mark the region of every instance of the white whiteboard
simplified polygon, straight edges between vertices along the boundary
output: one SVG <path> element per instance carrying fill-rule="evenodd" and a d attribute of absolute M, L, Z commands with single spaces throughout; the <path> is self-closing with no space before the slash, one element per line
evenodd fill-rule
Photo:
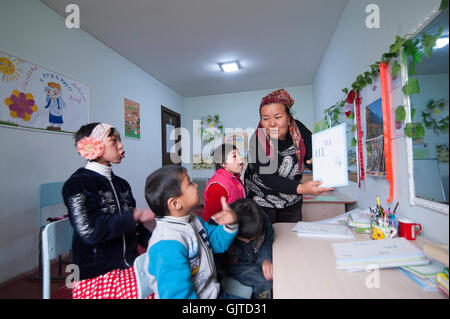
<path fill-rule="evenodd" d="M 348 185 L 348 173 L 347 150 L 346 128 L 346 124 L 342 123 L 329 129 L 313 134 L 312 137 L 313 180 L 322 181 L 323 183 L 320 187 L 335 187 Z"/>

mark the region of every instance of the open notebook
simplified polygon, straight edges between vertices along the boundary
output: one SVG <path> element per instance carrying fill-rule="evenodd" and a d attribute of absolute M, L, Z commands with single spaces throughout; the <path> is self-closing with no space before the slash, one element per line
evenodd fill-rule
<path fill-rule="evenodd" d="M 292 229 L 293 232 L 296 232 L 299 237 L 339 238 L 354 238 L 352 231 L 345 226 L 341 225 L 333 224 L 329 224 L 310 222 L 298 222 Z"/>
<path fill-rule="evenodd" d="M 411 265 L 417 265 L 428 264 L 429 261 L 421 250 L 409 242 L 404 238 L 396 238 L 392 239 L 357 241 L 342 243 L 332 243 L 337 269 L 344 269 L 356 271 L 361 271 L 365 270 L 369 267 L 387 268 Z"/>

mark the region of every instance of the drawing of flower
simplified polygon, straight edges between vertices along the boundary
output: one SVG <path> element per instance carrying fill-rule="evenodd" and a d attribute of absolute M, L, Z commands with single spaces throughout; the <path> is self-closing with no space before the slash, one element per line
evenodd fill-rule
<path fill-rule="evenodd" d="M 19 92 L 18 90 L 13 90 L 12 95 L 4 100 L 5 104 L 7 105 L 10 110 L 10 114 L 12 118 L 20 118 L 26 121 L 30 121 L 32 113 L 37 111 L 38 107 L 35 105 L 34 96 L 30 93 Z"/>
<path fill-rule="evenodd" d="M 104 143 L 98 139 L 94 137 L 84 137 L 84 138 L 77 142 L 77 150 L 80 155 L 85 158 L 89 160 L 94 160 L 101 156 L 103 154 L 104 150 Z"/>

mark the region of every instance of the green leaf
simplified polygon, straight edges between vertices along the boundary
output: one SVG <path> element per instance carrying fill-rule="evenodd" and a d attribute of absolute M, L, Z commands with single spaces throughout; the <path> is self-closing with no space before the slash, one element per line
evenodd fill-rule
<path fill-rule="evenodd" d="M 417 79 L 415 78 L 410 78 L 407 83 L 403 88 L 403 91 L 405 95 L 409 96 L 413 94 L 420 93 L 420 87 Z"/>
<path fill-rule="evenodd" d="M 333 118 L 334 121 L 337 121 L 339 116 L 339 113 L 334 113 Z"/>
<path fill-rule="evenodd" d="M 413 76 L 416 75 L 416 64 L 414 60 L 412 60 L 408 66 L 408 74 L 409 76 Z"/>
<path fill-rule="evenodd" d="M 346 94 L 348 94 L 348 88 L 344 88 L 343 90 L 342 88 L 342 92 Z"/>
<path fill-rule="evenodd" d="M 396 116 L 395 120 L 398 121 L 404 121 L 406 118 L 406 111 L 403 105 L 399 105 L 396 109 L 395 112 Z"/>
<path fill-rule="evenodd" d="M 322 122 L 322 129 L 320 130 L 324 130 L 329 128 L 329 125 L 327 116 L 325 114 L 324 120 Z"/>
<path fill-rule="evenodd" d="M 321 127 L 321 123 L 320 121 L 316 123 L 313 128 L 313 133 L 316 133 L 320 131 Z"/>
<path fill-rule="evenodd" d="M 413 58 L 413 60 L 420 64 L 421 60 L 422 53 L 419 47 L 420 40 L 418 39 L 414 40 L 410 39 L 404 43 L 404 50 L 403 63 L 406 64 L 406 59 L 405 54 Z"/>
<path fill-rule="evenodd" d="M 439 10 L 442 11 L 443 11 L 448 8 L 449 4 L 449 0 L 442 0 L 440 6 Z"/>
<path fill-rule="evenodd" d="M 425 129 L 421 123 L 417 123 L 417 124 L 414 129 L 414 137 L 419 138 L 424 137 L 425 135 Z"/>
<path fill-rule="evenodd" d="M 356 147 L 357 143 L 357 141 L 355 137 L 354 138 L 353 136 L 352 141 L 351 143 L 352 147 Z"/>
<path fill-rule="evenodd" d="M 350 131 L 355 132 L 357 128 L 357 127 L 356 123 L 355 125 L 352 126 L 352 130 Z"/>
<path fill-rule="evenodd" d="M 411 119 L 412 121 L 416 112 L 416 110 L 413 106 L 411 109 Z"/>
<path fill-rule="evenodd" d="M 422 34 L 422 38 L 421 43 L 425 53 L 426 57 L 429 58 L 432 56 L 433 47 L 434 47 L 438 38 L 440 37 L 444 30 L 444 29 L 443 25 L 439 30 L 437 34 L 433 35 L 426 34 Z"/>
<path fill-rule="evenodd" d="M 435 107 L 436 106 L 435 103 L 434 99 L 430 99 L 427 104 L 427 107 L 429 110 L 433 110 Z"/>
<path fill-rule="evenodd" d="M 412 125 L 411 123 L 407 123 L 404 129 L 404 131 L 407 137 L 411 138 L 412 136 Z"/>
<path fill-rule="evenodd" d="M 394 78 L 398 73 L 399 72 L 401 71 L 401 66 L 398 62 L 397 60 L 394 60 L 392 64 L 392 78 Z"/>
<path fill-rule="evenodd" d="M 400 51 L 401 48 L 405 42 L 405 39 L 404 39 L 397 35 L 396 38 L 396 40 L 394 44 L 390 46 L 390 53 L 392 53 Z"/>

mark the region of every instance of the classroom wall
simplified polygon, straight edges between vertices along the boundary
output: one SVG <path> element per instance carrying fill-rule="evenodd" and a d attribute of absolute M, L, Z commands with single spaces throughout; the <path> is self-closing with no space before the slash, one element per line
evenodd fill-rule
<path fill-rule="evenodd" d="M 427 14 L 440 4 L 440 0 L 423 1 L 419 0 L 349 0 L 348 3 L 322 61 L 313 83 L 313 96 L 315 105 L 314 122 L 322 120 L 324 110 L 338 101 L 344 96 L 341 89 L 350 87 L 358 75 L 370 69 L 370 65 L 379 60 L 382 54 L 389 51 L 389 47 L 395 40 L 396 35 L 404 36 L 423 20 Z M 399 201 L 398 213 L 422 223 L 424 236 L 436 242 L 448 243 L 449 237 L 449 216 L 417 206 L 410 206 L 409 201 L 409 190 L 405 138 L 397 138 L 392 141 L 394 180 L 394 203 Z M 385 178 L 367 176 L 364 185 L 359 189 L 357 184 L 351 182 L 349 186 L 340 188 L 338 190 L 358 200 L 359 208 L 365 208 L 376 203 L 376 194 L 385 201 L 389 194 L 389 185 Z M 372 3 L 377 4 L 380 9 L 380 29 L 368 29 L 364 23 L 368 15 L 365 11 L 366 6 Z M 394 91 L 395 99 L 390 103 L 402 104 L 401 95 Z"/>
<path fill-rule="evenodd" d="M 124 133 L 123 104 L 124 97 L 140 103 L 141 111 L 141 140 L 133 140 L 122 138 L 126 155 L 122 163 L 113 167 L 113 172 L 129 181 L 139 207 L 146 207 L 144 196 L 145 177 L 153 170 L 161 166 L 161 149 L 160 106 L 163 105 L 179 113 L 183 113 L 183 97 L 161 83 L 105 45 L 80 29 L 66 29 L 65 19 L 37 0 L 2 0 L 0 15 L 0 49 L 6 52 L 51 70 L 89 84 L 90 100 L 89 116 L 91 122 L 97 121 L 108 122 L 117 127 L 123 137 Z M 0 283 L 37 267 L 38 255 L 38 187 L 42 183 L 66 180 L 77 168 L 84 165 L 84 160 L 76 153 L 71 135 L 33 131 L 4 127 L 0 127 L 0 148 L 2 152 L 0 171 Z"/>
<path fill-rule="evenodd" d="M 192 170 L 192 152 L 193 144 L 192 140 L 193 120 L 199 120 L 205 115 L 210 115 L 219 114 L 222 122 L 225 128 L 240 128 L 244 131 L 249 128 L 256 129 L 259 121 L 259 106 L 262 98 L 269 93 L 280 88 L 272 88 L 274 89 L 259 90 L 236 93 L 184 98 L 184 115 L 182 121 L 182 126 L 186 128 L 191 134 L 190 153 L 191 155 L 189 163 L 183 163 L 192 177 L 211 177 L 214 173 L 213 169 Z M 314 120 L 314 116 L 312 90 L 312 86 L 298 86 L 296 87 L 287 87 L 285 88 L 295 101 L 293 107 L 294 117 L 302 122 L 308 128 L 312 131 Z"/>

